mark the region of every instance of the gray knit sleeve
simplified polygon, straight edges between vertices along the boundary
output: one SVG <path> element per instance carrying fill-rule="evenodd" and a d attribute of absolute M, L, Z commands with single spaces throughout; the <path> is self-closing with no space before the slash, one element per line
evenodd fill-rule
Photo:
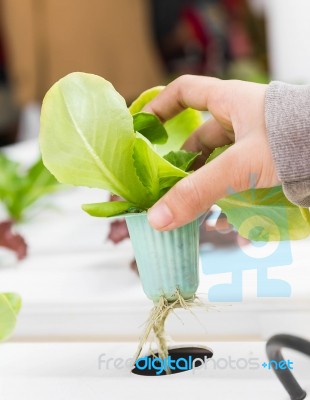
<path fill-rule="evenodd" d="M 278 176 L 283 186 L 284 193 L 289 200 L 294 203 L 304 207 L 310 207 L 310 85 L 293 85 L 275 81 L 269 84 L 266 94 L 265 107 L 266 122 L 268 137 Z"/>

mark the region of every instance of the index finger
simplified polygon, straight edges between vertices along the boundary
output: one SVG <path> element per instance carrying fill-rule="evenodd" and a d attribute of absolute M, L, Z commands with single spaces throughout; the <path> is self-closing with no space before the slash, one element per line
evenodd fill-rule
<path fill-rule="evenodd" d="M 209 110 L 212 114 L 212 111 L 216 105 L 217 100 L 220 96 L 220 89 L 222 86 L 223 81 L 216 78 L 190 75 L 185 75 L 178 78 L 172 82 L 148 104 L 144 107 L 144 111 L 153 113 L 159 117 L 164 122 L 172 118 L 188 107 L 201 111 Z"/>

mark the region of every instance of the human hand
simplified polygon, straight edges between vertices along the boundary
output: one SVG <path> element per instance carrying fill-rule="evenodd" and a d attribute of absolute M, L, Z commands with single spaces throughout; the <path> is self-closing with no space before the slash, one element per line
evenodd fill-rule
<path fill-rule="evenodd" d="M 249 188 L 251 175 L 256 177 L 256 188 L 271 187 L 279 184 L 266 133 L 264 104 L 265 100 L 266 85 L 234 80 L 225 81 L 220 79 L 198 76 L 185 75 L 172 82 L 153 100 L 143 110 L 156 114 L 162 121 L 167 121 L 185 109 L 189 107 L 202 111 L 207 110 L 211 113 L 212 117 L 194 132 L 185 143 L 183 148 L 189 151 L 201 151 L 202 155 L 198 161 L 198 169 L 187 177 L 181 180 L 162 197 L 148 212 L 148 218 L 151 225 L 157 230 L 168 230 L 176 228 L 190 222 L 206 211 L 219 199 L 227 195 L 229 188 L 239 192 Z M 205 166 L 204 162 L 215 148 L 227 144 L 233 144 L 230 148 Z"/>

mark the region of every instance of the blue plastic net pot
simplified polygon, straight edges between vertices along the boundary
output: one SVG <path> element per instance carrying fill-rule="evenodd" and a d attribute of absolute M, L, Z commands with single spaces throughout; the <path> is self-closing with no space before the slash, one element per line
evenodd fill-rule
<path fill-rule="evenodd" d="M 130 235 L 143 288 L 148 297 L 156 303 L 162 295 L 169 301 L 175 301 L 177 290 L 184 299 L 189 299 L 193 297 L 197 289 L 199 281 L 198 264 L 199 266 L 199 221 L 196 220 L 182 227 L 166 232 L 159 232 L 152 228 L 148 222 L 146 213 L 141 213 L 137 214 L 131 214 L 125 217 Z"/>

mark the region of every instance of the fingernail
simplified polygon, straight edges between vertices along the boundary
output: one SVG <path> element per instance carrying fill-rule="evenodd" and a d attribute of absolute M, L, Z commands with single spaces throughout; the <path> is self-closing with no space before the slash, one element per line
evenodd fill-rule
<path fill-rule="evenodd" d="M 156 229 L 161 229 L 165 227 L 170 224 L 173 220 L 173 216 L 171 211 L 168 206 L 164 203 L 160 203 L 160 204 L 153 206 L 148 212 L 148 220 L 151 225 Z"/>

